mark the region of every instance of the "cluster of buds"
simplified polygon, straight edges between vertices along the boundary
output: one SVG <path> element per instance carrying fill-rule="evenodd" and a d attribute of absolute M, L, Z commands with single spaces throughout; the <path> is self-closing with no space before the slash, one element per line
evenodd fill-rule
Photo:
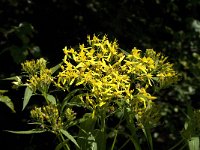
<path fill-rule="evenodd" d="M 41 58 L 39 59 L 35 61 L 36 60 L 27 61 L 21 64 L 22 66 L 22 71 L 26 72 L 27 74 L 32 76 L 35 75 L 42 70 L 46 68 L 46 65 L 47 61 L 43 58 Z"/>
<path fill-rule="evenodd" d="M 26 61 L 25 63 L 22 63 L 22 69 L 27 75 L 28 73 L 28 78 L 26 83 L 25 84 L 29 86 L 32 90 L 32 91 L 36 92 L 36 90 L 40 91 L 42 93 L 47 93 L 49 88 L 50 84 L 53 83 L 53 79 L 51 70 L 46 68 L 46 65 L 47 61 L 45 59 L 41 58 L 37 60 Z"/>
<path fill-rule="evenodd" d="M 64 113 L 64 115 L 61 115 L 60 111 L 59 113 L 59 110 L 56 105 L 49 105 L 41 107 L 36 107 L 32 110 L 31 111 L 31 117 L 37 122 L 45 129 L 52 131 L 56 133 L 59 130 L 73 123 L 73 122 L 76 118 L 76 114 L 71 108 L 67 108 Z"/>
<path fill-rule="evenodd" d="M 48 130 L 50 130 L 54 132 L 56 132 L 60 129 L 62 129 L 63 124 L 58 109 L 55 105 L 46 105 L 48 106 L 39 107 L 35 107 L 35 109 L 31 110 L 31 116 L 34 120 L 40 124 L 41 124 L 42 127 Z"/>
<path fill-rule="evenodd" d="M 66 123 L 71 124 L 69 123 L 74 122 L 72 121 L 76 119 L 76 114 L 71 108 L 67 108 L 65 111 L 65 113 Z"/>

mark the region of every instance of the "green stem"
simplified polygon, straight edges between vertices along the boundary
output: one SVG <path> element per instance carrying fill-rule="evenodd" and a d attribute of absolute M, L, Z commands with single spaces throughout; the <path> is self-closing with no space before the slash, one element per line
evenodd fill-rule
<path fill-rule="evenodd" d="M 65 140 L 62 134 L 63 133 L 59 133 L 58 138 L 61 144 L 62 143 L 65 141 Z M 70 149 L 67 143 L 63 145 L 64 150 L 70 150 Z"/>
<path fill-rule="evenodd" d="M 119 150 L 123 150 L 121 149 L 124 148 L 126 145 L 126 143 L 127 145 L 130 140 L 130 137 L 119 149 Z"/>
<path fill-rule="evenodd" d="M 105 125 L 106 127 L 105 120 L 105 114 L 106 113 L 102 112 L 101 119 L 101 131 L 104 132 L 105 132 Z"/>
<path fill-rule="evenodd" d="M 183 142 L 184 142 L 184 139 L 181 139 L 179 142 L 169 149 L 169 150 L 173 150 L 177 147 Z"/>
<path fill-rule="evenodd" d="M 145 134 L 146 139 L 150 150 L 153 150 L 153 145 L 151 133 L 149 127 L 145 127 L 142 129 L 144 134 Z"/>
<path fill-rule="evenodd" d="M 130 138 L 135 147 L 135 150 L 141 150 L 141 147 L 138 140 L 136 136 L 132 137 L 131 135 Z"/>
<path fill-rule="evenodd" d="M 46 103 L 49 104 L 49 103 L 47 99 L 47 94 L 48 93 L 44 92 L 42 94 L 45 99 Z"/>
<path fill-rule="evenodd" d="M 141 150 L 141 145 L 140 147 L 139 139 L 138 139 L 136 131 L 137 131 L 136 127 L 135 127 L 133 118 L 134 118 L 133 114 L 127 114 L 127 119 L 126 117 L 127 122 L 127 126 L 131 133 L 131 135 L 129 135 L 129 137 L 134 145 L 136 150 Z"/>
<path fill-rule="evenodd" d="M 97 141 L 98 145 L 98 149 L 102 150 L 106 150 L 106 132 L 105 128 L 106 130 L 106 125 L 105 121 L 106 115 L 104 109 L 101 113 L 101 115 L 100 122 L 101 120 L 100 124 L 101 123 L 100 129 L 100 133 L 99 137 L 101 138 L 97 138 L 100 140 Z"/>
<path fill-rule="evenodd" d="M 113 150 L 115 145 L 118 133 L 118 130 L 113 131 L 115 132 L 115 136 L 112 144 L 111 150 Z"/>

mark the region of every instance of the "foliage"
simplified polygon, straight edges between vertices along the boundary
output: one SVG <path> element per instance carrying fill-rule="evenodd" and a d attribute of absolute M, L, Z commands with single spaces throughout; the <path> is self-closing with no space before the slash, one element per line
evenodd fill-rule
<path fill-rule="evenodd" d="M 58 52 L 65 44 L 74 46 L 78 43 L 82 43 L 86 34 L 90 33 L 108 34 L 110 39 L 116 36 L 122 49 L 131 49 L 133 45 L 142 49 L 153 48 L 161 52 L 169 57 L 169 61 L 175 62 L 174 66 L 182 74 L 182 78 L 175 86 L 159 92 L 159 95 L 156 101 L 162 108 L 162 122 L 164 129 L 158 127 L 154 132 L 154 140 L 157 144 L 158 149 L 164 149 L 180 139 L 180 132 L 187 117 L 182 114 L 187 112 L 187 107 L 188 101 L 192 101 L 192 106 L 199 109 L 199 81 L 198 76 L 199 72 L 196 54 L 199 54 L 199 23 L 200 17 L 198 12 L 200 5 L 199 0 L 169 0 L 165 1 L 155 0 L 143 1 L 145 0 L 130 1 L 124 0 L 118 1 L 90 0 L 86 1 L 76 0 L 50 0 L 43 3 L 39 1 L 27 0 L 1 0 L 0 5 L 1 30 L 0 31 L 0 51 L 7 49 L 8 51 L 3 52 L 0 56 L 0 65 L 1 70 L 0 77 L 4 78 L 18 70 L 15 62 L 21 63 L 23 60 L 33 58 L 32 49 L 34 53 L 40 50 L 35 44 L 41 48 L 42 56 L 47 58 L 51 64 L 57 64 L 64 57 Z M 16 101 L 16 108 L 21 107 L 18 103 L 18 99 L 21 92 L 17 91 L 17 93 L 6 93 L 12 100 Z M 20 37 L 27 37 L 29 42 L 24 45 Z M 5 89 L 10 85 L 0 82 L 1 89 Z M 25 24 L 30 30 L 27 34 L 23 32 Z M 16 117 L 12 119 L 12 125 L 18 126 L 14 123 L 20 119 Z M 8 126 L 9 118 L 2 122 L 2 125 Z M 5 114 L 4 112 L 0 114 L 4 118 Z M 25 99 L 29 101 L 29 95 Z M 24 106 L 28 106 L 25 100 Z M 34 95 L 31 99 L 38 97 Z M 22 34 L 19 36 L 18 30 Z M 13 140 L 13 143 L 19 144 Z M 4 35 L 9 32 L 8 36 Z M 5 137 L 0 140 L 4 141 Z M 29 89 L 27 93 L 31 93 Z M 38 31 L 35 35 L 35 30 Z M 32 35 L 34 32 L 34 39 Z M 34 31 L 32 30 L 34 25 Z"/>
<path fill-rule="evenodd" d="M 153 149 L 151 133 L 151 129 L 157 125 L 160 117 L 159 106 L 154 102 L 156 98 L 155 94 L 162 89 L 178 81 L 178 74 L 175 72 L 171 63 L 167 62 L 167 58 L 151 49 L 147 49 L 144 54 L 138 48 L 133 48 L 130 54 L 119 48 L 117 41 L 110 42 L 106 35 L 101 38 L 94 35 L 93 37 L 88 36 L 87 46 L 81 43 L 77 49 L 65 47 L 63 50 L 65 55 L 64 56 L 63 62 L 60 66 L 60 71 L 58 66 L 48 69 L 46 60 L 42 58 L 36 60 L 27 61 L 22 64 L 23 75 L 17 77 L 13 83 L 15 87 L 26 86 L 23 104 L 23 110 L 28 105 L 32 96 L 37 95 L 44 97 L 45 101 L 41 106 L 36 106 L 31 110 L 30 114 L 34 124 L 39 125 L 36 129 L 23 133 L 34 133 L 42 131 L 48 131 L 56 134 L 61 143 L 57 146 L 57 150 L 63 146 L 66 150 L 75 147 L 68 142 L 71 141 L 79 149 L 106 149 L 111 146 L 114 149 L 118 135 L 123 135 L 131 140 L 137 150 L 141 150 L 141 144 L 137 135 L 139 131 L 143 132 L 149 146 L 149 149 Z M 108 127 L 108 121 L 117 115 L 118 121 L 115 127 Z M 108 139 L 108 132 L 113 132 L 114 134 L 112 146 L 106 143 Z M 125 122 L 124 128 L 129 132 L 122 131 L 118 128 Z M 78 128 L 78 132 L 74 132 L 70 133 L 70 128 Z M 61 93 L 67 96 L 61 99 Z M 83 113 L 80 109 L 84 109 Z M 19 131 L 14 132 L 19 134 Z"/>
<path fill-rule="evenodd" d="M 33 38 L 33 35 L 35 31 L 32 25 L 24 22 L 25 23 L 20 23 L 19 26 L 15 26 L 11 27 L 12 28 L 8 30 L 1 28 L 0 27 L 0 31 L 5 39 L 5 40 L 3 45 L 1 45 L 3 49 L 1 50 L 0 55 L 1 55 L 7 51 L 9 51 L 11 55 L 14 62 L 19 64 L 27 59 L 28 55 L 32 54 L 33 56 L 37 57 L 40 55 L 40 51 L 39 47 L 32 43 L 31 42 L 31 38 Z"/>
<path fill-rule="evenodd" d="M 14 105 L 10 98 L 7 96 L 2 95 L 8 91 L 4 90 L 0 90 L 0 102 L 2 102 L 8 106 L 13 112 L 15 112 L 14 107 Z"/>

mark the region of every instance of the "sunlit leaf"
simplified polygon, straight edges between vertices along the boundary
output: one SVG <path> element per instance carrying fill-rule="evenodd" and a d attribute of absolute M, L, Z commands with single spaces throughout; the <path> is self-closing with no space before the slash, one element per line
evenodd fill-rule
<path fill-rule="evenodd" d="M 42 133 L 46 131 L 47 130 L 40 130 L 32 129 L 34 130 L 20 131 L 15 131 L 5 130 L 8 132 L 18 134 L 29 134 Z"/>
<path fill-rule="evenodd" d="M 60 63 L 50 69 L 52 72 L 53 73 L 54 73 L 59 69 L 62 64 L 63 63 Z"/>
<path fill-rule="evenodd" d="M 24 98 L 22 111 L 23 109 L 24 111 L 24 109 L 27 105 L 33 93 L 33 92 L 30 87 L 27 87 L 25 90 Z"/>
<path fill-rule="evenodd" d="M 7 90 L 0 90 L 0 94 L 4 94 L 5 93 L 9 91 Z"/>
<path fill-rule="evenodd" d="M 47 94 L 47 99 L 50 103 L 55 105 L 56 104 L 56 100 L 54 96 L 49 94 Z"/>
<path fill-rule="evenodd" d="M 15 112 L 14 107 L 14 105 L 10 98 L 7 96 L 1 96 L 0 94 L 0 102 L 2 102 L 8 106 L 13 112 Z"/>
<path fill-rule="evenodd" d="M 60 132 L 64 135 L 71 141 L 79 148 L 80 148 L 77 142 L 74 138 L 68 131 L 61 129 L 60 128 Z"/>
<path fill-rule="evenodd" d="M 18 76 L 14 76 L 14 77 L 5 78 L 2 80 L 16 80 L 17 81 L 18 80 Z"/>
<path fill-rule="evenodd" d="M 65 146 L 69 149 L 67 144 L 69 140 L 68 138 L 67 140 L 65 140 L 57 145 L 55 149 L 56 150 L 60 150 L 61 149 Z"/>
<path fill-rule="evenodd" d="M 189 141 L 188 139 L 189 150 L 199 150 L 199 137 L 192 137 Z"/>
<path fill-rule="evenodd" d="M 90 145 L 90 149 L 93 150 L 97 150 L 97 142 L 95 140 L 95 136 L 94 138 L 93 134 L 90 134 L 88 138 L 88 141 Z"/>

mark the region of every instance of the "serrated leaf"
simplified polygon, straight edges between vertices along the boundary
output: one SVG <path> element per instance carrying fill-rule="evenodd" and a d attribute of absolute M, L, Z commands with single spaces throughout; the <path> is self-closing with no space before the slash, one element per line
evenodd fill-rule
<path fill-rule="evenodd" d="M 16 131 L 4 130 L 11 133 L 20 134 L 31 134 L 42 133 L 46 131 L 47 130 L 41 130 L 31 129 L 33 130 L 21 131 Z"/>
<path fill-rule="evenodd" d="M 29 87 L 28 86 L 25 90 L 24 99 L 23 103 L 23 107 L 22 110 L 24 110 L 28 103 L 33 93 L 32 89 Z"/>
<path fill-rule="evenodd" d="M 79 148 L 80 148 L 77 142 L 74 138 L 68 131 L 61 129 L 60 128 L 60 132 L 64 135 L 71 141 Z"/>
<path fill-rule="evenodd" d="M 49 94 L 47 94 L 47 99 L 50 103 L 55 105 L 56 104 L 56 100 L 54 96 Z"/>
<path fill-rule="evenodd" d="M 0 96 L 0 102 L 2 102 L 8 106 L 13 112 L 15 112 L 14 107 L 14 105 L 11 100 L 8 96 Z"/>

